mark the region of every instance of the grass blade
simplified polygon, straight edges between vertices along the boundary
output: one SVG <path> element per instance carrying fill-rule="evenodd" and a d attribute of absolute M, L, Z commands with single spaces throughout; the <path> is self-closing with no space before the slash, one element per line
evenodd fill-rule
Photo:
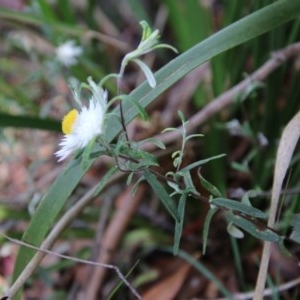
<path fill-rule="evenodd" d="M 58 132 L 61 132 L 61 123 L 53 119 L 44 119 L 36 117 L 24 116 L 17 116 L 1 113 L 0 114 L 0 127 L 11 127 L 26 128 L 39 129 Z"/>

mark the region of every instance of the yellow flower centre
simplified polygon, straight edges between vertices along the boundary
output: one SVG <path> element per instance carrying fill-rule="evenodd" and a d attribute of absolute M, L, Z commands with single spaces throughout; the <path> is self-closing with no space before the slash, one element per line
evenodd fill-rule
<path fill-rule="evenodd" d="M 71 134 L 73 130 L 73 126 L 76 120 L 78 115 L 78 111 L 75 109 L 74 109 L 69 112 L 69 113 L 64 116 L 62 123 L 62 130 L 64 134 Z"/>

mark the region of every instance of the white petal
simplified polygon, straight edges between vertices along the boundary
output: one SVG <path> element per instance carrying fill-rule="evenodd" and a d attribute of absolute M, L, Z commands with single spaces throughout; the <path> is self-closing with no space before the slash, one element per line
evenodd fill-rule
<path fill-rule="evenodd" d="M 78 57 L 82 54 L 83 50 L 80 46 L 76 46 L 75 42 L 73 40 L 69 40 L 61 45 L 56 49 L 56 55 L 58 60 L 63 64 L 68 67 L 69 66 L 71 66 L 77 63 L 77 61 Z"/>
<path fill-rule="evenodd" d="M 97 94 L 93 92 L 93 95 L 89 103 L 89 107 L 82 106 L 80 111 L 74 124 L 73 125 L 73 131 L 71 134 L 65 135 L 59 145 L 60 145 L 61 149 L 54 154 L 60 159 L 57 161 L 61 161 L 77 150 L 83 148 L 93 139 L 101 134 L 102 134 L 105 115 L 106 109 L 106 101 L 107 93 L 102 91 L 102 94 Z"/>
<path fill-rule="evenodd" d="M 133 61 L 138 64 L 145 75 L 146 78 L 151 88 L 154 88 L 156 85 L 156 81 L 154 76 L 151 70 L 145 63 L 138 59 L 134 59 Z"/>
<path fill-rule="evenodd" d="M 63 160 L 68 157 L 71 153 L 77 149 L 79 149 L 79 146 L 74 135 L 65 135 L 59 145 L 62 148 L 54 154 L 58 159 L 59 157 L 58 162 L 59 162 Z"/>

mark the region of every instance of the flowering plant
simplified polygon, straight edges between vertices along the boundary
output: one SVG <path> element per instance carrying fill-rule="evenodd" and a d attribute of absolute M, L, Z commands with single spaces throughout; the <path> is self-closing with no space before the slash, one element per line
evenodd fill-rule
<path fill-rule="evenodd" d="M 90 77 L 88 80 L 92 95 L 87 107 L 82 104 L 79 92 L 74 90 L 73 92 L 76 103 L 79 107 L 79 112 L 77 109 L 73 109 L 63 118 L 62 125 L 62 130 L 65 135 L 60 143 L 61 149 L 55 153 L 59 160 L 57 161 L 61 161 L 71 154 L 80 149 L 84 148 L 95 139 L 102 134 L 104 125 L 106 109 L 107 109 L 107 92 L 100 87 L 98 87 L 94 81 Z"/>
<path fill-rule="evenodd" d="M 60 45 L 55 49 L 56 57 L 59 62 L 67 67 L 73 66 L 73 65 L 77 64 L 78 58 L 83 52 L 83 50 L 81 46 L 76 46 L 75 41 L 71 40 L 69 40 L 64 43 Z"/>
<path fill-rule="evenodd" d="M 173 165 L 175 169 L 165 174 L 160 173 L 153 167 L 158 165 L 154 156 L 140 148 L 142 143 L 151 142 L 162 149 L 166 148 L 159 139 L 144 140 L 139 142 L 131 141 L 128 137 L 126 125 L 139 113 L 145 114 L 145 107 L 165 90 L 185 75 L 204 62 L 228 49 L 256 36 L 257 32 L 248 30 L 250 24 L 244 21 L 231 27 L 231 30 L 211 37 L 183 54 L 173 63 L 162 68 L 156 77 L 147 65 L 142 62 L 141 56 L 157 48 L 164 47 L 174 49 L 168 45 L 158 43 L 159 32 L 153 31 L 143 22 L 143 36 L 137 49 L 125 55 L 118 74 L 110 74 L 97 83 L 90 78 L 87 85 L 82 83 L 80 87 L 84 87 L 90 89 L 91 95 L 85 104 L 79 90 L 74 89 L 74 96 L 77 107 L 65 115 L 62 124 L 64 135 L 60 144 L 60 149 L 54 154 L 60 162 L 72 154 L 76 154 L 51 187 L 41 202 L 28 230 L 24 233 L 24 240 L 33 245 L 38 245 L 42 243 L 41 250 L 48 249 L 56 239 L 71 217 L 79 213 L 88 203 L 86 198 L 80 200 L 60 219 L 58 231 L 56 226 L 49 236 L 42 242 L 47 233 L 64 206 L 70 195 L 95 159 L 103 155 L 110 155 L 116 162 L 89 194 L 90 198 L 99 195 L 117 170 L 127 175 L 127 184 L 133 183 L 134 190 L 141 181 L 145 181 L 149 184 L 169 213 L 175 223 L 173 252 L 178 255 L 183 226 L 186 202 L 190 198 L 203 201 L 209 209 L 204 225 L 203 240 L 203 254 L 205 250 L 210 222 L 216 212 L 222 210 L 226 212 L 226 219 L 228 223 L 228 232 L 238 238 L 243 238 L 243 233 L 240 229 L 247 232 L 260 239 L 275 242 L 282 242 L 282 237 L 275 231 L 265 226 L 261 221 L 266 219 L 266 214 L 252 206 L 246 195 L 241 202 L 223 198 L 221 192 L 214 186 L 204 179 L 200 171 L 200 167 L 211 160 L 221 157 L 221 155 L 194 162 L 187 166 L 183 165 L 187 141 L 192 138 L 196 138 L 200 135 L 189 135 L 188 121 L 185 121 L 183 114 L 179 113 L 182 125 L 178 128 L 170 128 L 169 131 L 181 140 L 181 146 L 179 150 L 172 153 Z M 146 76 L 147 83 L 141 85 L 129 95 L 118 94 L 116 98 L 110 99 L 104 87 L 106 80 L 113 77 L 117 79 L 118 91 L 127 65 L 132 61 L 137 63 Z M 24 282 L 24 276 L 17 277 L 26 263 L 32 271 L 32 261 L 36 264 L 40 257 L 29 262 L 31 255 L 22 248 L 16 265 L 15 278 L 20 278 L 21 286 Z M 209 198 L 201 195 L 194 184 L 191 174 L 194 169 L 202 186 L 209 192 Z M 282 17 L 279 13 L 280 4 L 276 4 L 278 8 L 275 18 Z M 119 105 L 111 113 L 111 108 L 118 102 Z M 12 289 L 8 296 L 14 295 L 16 289 Z M 241 23 L 247 29 L 241 30 Z M 156 81 L 157 77 L 164 80 Z M 257 27 L 258 32 L 264 33 Z M 245 33 L 244 37 L 241 32 Z"/>
<path fill-rule="evenodd" d="M 155 87 L 156 83 L 153 73 L 150 69 L 139 57 L 158 48 L 168 48 L 176 52 L 175 48 L 167 44 L 159 43 L 159 30 L 152 31 L 148 24 L 142 20 L 141 24 L 143 31 L 142 38 L 136 50 L 129 53 L 123 58 L 119 74 L 111 74 L 102 79 L 98 86 L 90 77 L 88 80 L 88 85 L 83 84 L 78 88 L 77 86 L 73 87 L 73 95 L 79 110 L 73 109 L 68 112 L 63 119 L 62 124 L 62 129 L 64 136 L 62 140 L 59 144 L 61 148 L 54 154 L 60 162 L 76 151 L 84 148 L 90 143 L 89 151 L 97 138 L 103 133 L 105 119 L 108 106 L 107 93 L 102 86 L 108 78 L 115 77 L 118 79 L 118 92 L 120 81 L 124 74 L 125 69 L 128 63 L 132 61 L 138 64 L 144 73 L 149 84 L 152 88 Z M 73 54 L 79 54 L 79 48 L 75 49 L 72 40 L 60 47 L 58 52 L 62 58 L 68 51 L 63 50 L 73 48 Z M 88 106 L 83 105 L 80 92 L 82 87 L 88 88 L 92 93 Z M 128 99 L 134 101 L 126 95 L 118 95 L 116 99 L 112 99 L 111 103 L 118 99 L 124 100 Z M 122 103 L 121 106 L 121 114 L 120 119 L 122 123 L 124 122 L 123 118 Z M 71 54 L 69 58 L 64 62 L 71 62 Z M 142 108 L 135 102 L 137 107 Z M 125 131 L 126 129 L 124 124 L 122 124 Z M 104 140 L 101 138 L 102 145 Z M 119 156 L 114 154 L 114 157 Z"/>

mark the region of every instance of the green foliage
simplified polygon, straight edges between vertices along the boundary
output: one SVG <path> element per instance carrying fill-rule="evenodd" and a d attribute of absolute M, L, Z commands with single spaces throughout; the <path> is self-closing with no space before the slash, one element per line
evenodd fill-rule
<path fill-rule="evenodd" d="M 181 194 L 178 205 L 178 210 L 177 208 L 178 214 L 179 219 L 175 224 L 174 243 L 173 252 L 174 255 L 177 255 L 179 250 L 181 236 L 182 236 L 183 225 L 184 223 L 185 209 L 186 205 L 187 195 L 188 194 L 184 193 L 182 194 Z"/>
<path fill-rule="evenodd" d="M 162 203 L 176 222 L 180 222 L 180 217 L 178 216 L 178 212 L 174 203 L 172 199 L 167 192 L 163 186 L 157 179 L 149 170 L 145 169 L 143 173 L 143 174 L 145 178 L 161 201 Z"/>
<path fill-rule="evenodd" d="M 0 114 L 0 127 L 13 127 L 37 129 L 52 131 L 60 132 L 61 130 L 61 125 L 58 121 L 51 119 L 46 119 L 34 117 L 26 116 L 15 116 L 7 114 L 1 113 Z"/>
<path fill-rule="evenodd" d="M 258 209 L 255 208 L 251 206 L 245 204 L 241 202 L 223 198 L 213 198 L 215 199 L 211 200 L 211 204 L 216 206 L 218 207 L 222 207 L 230 210 L 237 211 L 243 214 L 250 216 L 254 218 L 266 219 L 266 214 Z"/>
<path fill-rule="evenodd" d="M 212 219 L 214 215 L 218 210 L 216 207 L 211 206 L 211 207 L 208 212 L 206 216 L 205 221 L 203 228 L 203 233 L 202 240 L 203 244 L 202 251 L 204 255 L 206 252 L 207 242 L 209 234 L 209 229 L 211 222 Z"/>
<path fill-rule="evenodd" d="M 290 225 L 293 226 L 293 230 L 291 234 L 290 233 L 290 238 L 298 243 L 300 243 L 300 214 L 295 214 L 293 217 L 293 218 Z"/>
<path fill-rule="evenodd" d="M 226 217 L 228 221 L 233 223 L 239 227 L 252 235 L 257 238 L 262 240 L 274 242 L 278 242 L 279 243 L 282 239 L 282 237 L 280 236 L 274 231 L 270 229 L 266 228 L 260 228 L 259 223 L 255 225 L 255 221 L 251 220 L 248 220 L 239 215 L 236 215 L 231 212 L 226 212 Z"/>
<path fill-rule="evenodd" d="M 200 180 L 202 186 L 210 193 L 214 196 L 217 197 L 221 197 L 222 195 L 218 188 L 208 181 L 202 176 L 200 171 L 201 169 L 199 166 L 198 171 L 198 176 Z"/>
<path fill-rule="evenodd" d="M 122 60 L 113 58 L 109 61 L 122 61 L 109 69 L 104 63 L 94 63 L 100 47 L 97 41 L 91 38 L 89 52 L 78 60 L 78 64 L 66 69 L 44 54 L 38 57 L 53 66 L 51 70 L 44 66 L 46 72 L 38 78 L 44 80 L 62 73 L 67 77 L 75 76 L 81 81 L 91 75 L 99 81 L 97 85 L 88 80 L 88 84 L 82 83 L 74 89 L 74 98 L 79 104 L 87 89 L 96 99 L 107 87 L 111 96 L 105 112 L 105 132 L 90 140 L 86 146 L 73 153 L 74 157 L 44 195 L 22 238 L 26 243 L 36 246 L 41 245 L 66 206 L 70 204 L 70 197 L 95 160 L 107 156 L 113 159 L 114 165 L 109 166 L 93 192 L 94 198 L 102 192 L 116 173 L 122 173 L 126 178 L 126 184 L 131 186 L 134 194 L 142 182 L 148 184 L 174 222 L 174 238 L 172 252 L 188 261 L 207 278 L 215 283 L 222 294 L 230 299 L 232 295 L 202 264 L 181 250 L 181 239 L 189 209 L 193 209 L 194 201 L 201 201 L 209 208 L 205 216 L 202 235 L 202 253 L 206 254 L 213 218 L 217 212 L 226 218 L 228 234 L 236 238 L 244 238 L 244 231 L 254 238 L 277 243 L 283 247 L 284 234 L 270 228 L 266 224 L 267 215 L 263 209 L 252 206 L 247 191 L 241 201 L 226 196 L 228 187 L 226 159 L 230 145 L 230 134 L 225 134 L 224 115 L 212 118 L 208 125 L 208 132 L 203 138 L 201 134 L 189 134 L 189 122 L 182 112 L 178 112 L 181 123 L 179 128 L 167 128 L 162 133 L 173 133 L 180 137 L 180 147 L 169 154 L 173 165 L 169 170 L 162 170 L 160 159 L 154 154 L 144 150 L 149 143 L 167 153 L 168 147 L 158 138 L 148 138 L 138 141 L 130 141 L 127 125 L 139 115 L 144 121 L 152 121 L 146 109 L 158 96 L 206 61 L 211 60 L 211 88 L 206 88 L 201 85 L 195 92 L 193 105 L 200 109 L 214 97 L 219 95 L 239 81 L 247 61 L 251 66 L 246 72 L 259 67 L 273 50 L 296 40 L 300 25 L 299 19 L 285 27 L 284 23 L 298 17 L 300 10 L 300 2 L 289 0 L 276 1 L 262 8 L 262 1 L 246 6 L 241 3 L 235 6 L 224 3 L 224 24 L 229 25 L 212 35 L 213 21 L 208 10 L 197 1 L 176 2 L 165 0 L 170 16 L 170 26 L 179 49 L 186 50 L 155 73 L 141 58 L 146 54 L 161 47 L 177 52 L 173 46 L 159 42 L 160 35 L 158 30 L 152 30 L 146 21 L 140 22 L 142 28 L 141 41 L 133 51 L 126 50 Z M 242 93 L 233 95 L 236 99 L 235 103 L 223 114 L 227 117 L 236 113 L 241 120 L 241 135 L 250 148 L 240 161 L 230 161 L 230 171 L 234 170 L 250 178 L 247 183 L 255 190 L 266 189 L 272 176 L 275 148 L 281 128 L 299 106 L 297 102 L 299 91 L 290 96 L 291 104 L 282 108 L 285 121 L 281 120 L 274 124 L 274 118 L 280 120 L 281 113 L 273 103 L 281 92 L 280 87 L 286 70 L 280 70 L 263 84 L 259 81 L 250 82 Z M 34 9 L 27 14 L 3 10 L 0 15 L 7 20 L 38 26 L 53 45 L 58 45 L 70 34 L 78 41 L 84 36 L 99 36 L 93 29 L 97 27 L 93 12 L 95 2 L 89 4 L 86 13 L 89 17 L 86 28 L 78 25 L 69 1 L 64 0 L 58 10 L 59 16 L 48 1 L 38 0 Z M 42 129 L 50 131 L 59 131 L 60 124 L 51 118 L 42 118 L 42 110 L 29 101 L 30 97 L 20 87 L 11 92 L 6 82 L 1 81 L 0 88 L 6 101 L 11 98 L 26 113 L 32 109 L 30 115 L 16 115 L 10 111 L 0 112 L 0 126 Z M 135 62 L 147 80 L 130 92 L 122 93 L 121 88 L 130 62 Z M 35 252 L 22 246 L 16 261 L 13 280 L 17 280 L 24 269 L 30 262 Z M 194 143 L 201 143 L 201 153 L 195 161 L 185 164 L 188 146 Z M 288 225 L 294 226 L 289 238 L 300 243 L 300 219 L 297 213 Z M 259 141 L 259 133 L 266 135 L 270 143 L 270 148 L 263 148 Z M 297 90 L 298 73 L 291 81 L 285 93 Z M 291 184 L 296 184 L 299 172 L 299 167 L 291 177 Z M 261 118 L 261 108 L 258 100 L 264 99 L 264 119 Z M 139 14 L 146 15 L 143 5 L 139 3 Z M 263 47 L 265 38 L 268 33 L 270 45 Z M 205 21 L 203 26 L 197 26 L 200 19 Z M 213 161 L 203 172 L 202 166 Z M 119 67 L 119 74 L 110 72 Z M 178 18 L 184 8 L 184 17 Z M 198 188 L 199 181 L 205 192 Z M 234 254 L 238 256 L 237 243 Z M 199 180 L 193 179 L 195 172 Z M 291 32 L 286 38 L 285 32 Z"/>

